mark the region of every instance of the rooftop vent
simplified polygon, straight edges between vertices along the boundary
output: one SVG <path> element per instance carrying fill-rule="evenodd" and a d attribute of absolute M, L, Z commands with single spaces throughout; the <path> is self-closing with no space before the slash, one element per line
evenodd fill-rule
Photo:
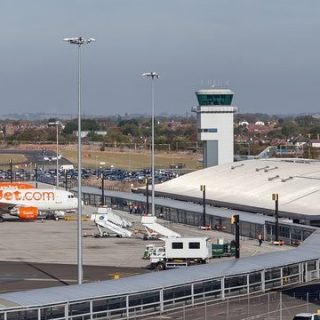
<path fill-rule="evenodd" d="M 231 169 L 234 170 L 236 168 L 244 166 L 243 162 L 242 164 L 237 165 L 235 166 L 231 166 Z"/>
<path fill-rule="evenodd" d="M 294 177 L 290 176 L 287 178 L 281 179 L 281 182 L 287 182 L 289 180 L 294 179 L 292 178 Z"/>
<path fill-rule="evenodd" d="M 279 168 L 276 166 L 275 167 L 266 169 L 264 169 L 264 172 L 268 172 Z"/>
<path fill-rule="evenodd" d="M 262 170 L 265 170 L 269 168 L 269 166 L 267 166 L 260 168 L 256 168 L 256 172 L 258 172 Z"/>
<path fill-rule="evenodd" d="M 280 176 L 278 175 L 271 177 L 268 178 L 268 181 L 272 181 L 278 178 L 280 178 Z"/>

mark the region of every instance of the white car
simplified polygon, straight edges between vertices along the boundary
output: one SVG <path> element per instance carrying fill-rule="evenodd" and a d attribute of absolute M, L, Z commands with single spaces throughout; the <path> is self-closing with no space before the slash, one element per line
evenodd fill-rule
<path fill-rule="evenodd" d="M 316 313 L 299 313 L 294 316 L 293 320 L 320 320 L 320 313 L 314 314 Z"/>

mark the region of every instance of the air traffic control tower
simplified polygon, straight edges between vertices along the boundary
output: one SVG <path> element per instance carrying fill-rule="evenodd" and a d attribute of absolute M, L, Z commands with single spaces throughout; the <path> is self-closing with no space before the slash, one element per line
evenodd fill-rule
<path fill-rule="evenodd" d="M 233 124 L 234 114 L 237 110 L 237 108 L 231 105 L 234 93 L 229 89 L 222 89 L 213 88 L 196 91 L 199 106 L 192 108 L 192 111 L 197 113 L 197 120 L 198 140 L 203 141 L 203 168 L 227 163 L 230 163 L 234 161 L 234 135 Z"/>

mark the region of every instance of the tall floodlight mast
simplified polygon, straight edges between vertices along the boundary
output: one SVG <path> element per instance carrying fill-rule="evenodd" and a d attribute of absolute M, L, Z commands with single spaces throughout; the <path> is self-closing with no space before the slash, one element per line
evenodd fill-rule
<path fill-rule="evenodd" d="M 95 39 L 91 38 L 86 39 L 82 37 L 74 37 L 72 38 L 65 38 L 64 41 L 78 46 L 78 146 L 77 150 L 78 170 L 78 206 L 77 229 L 77 251 L 78 273 L 78 284 L 82 284 L 83 280 L 83 269 L 82 246 L 82 199 L 81 201 L 82 195 L 82 187 L 81 180 L 82 176 L 81 157 L 81 49 L 82 45 L 86 44 L 90 44 L 91 42 L 95 42 Z"/>
<path fill-rule="evenodd" d="M 147 73 L 143 73 L 142 76 L 147 77 L 151 79 L 151 98 L 152 112 L 151 116 L 152 120 L 152 140 L 151 147 L 152 161 L 151 165 L 152 177 L 152 216 L 155 216 L 155 162 L 154 137 L 154 120 L 155 116 L 154 95 L 154 79 L 159 79 L 159 75 L 155 72 L 149 72 Z"/>

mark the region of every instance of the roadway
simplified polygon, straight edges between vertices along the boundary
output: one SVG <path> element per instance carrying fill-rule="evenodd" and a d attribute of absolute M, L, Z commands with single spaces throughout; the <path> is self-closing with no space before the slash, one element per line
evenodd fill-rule
<path fill-rule="evenodd" d="M 16 163 L 12 163 L 15 165 L 19 165 L 27 163 L 28 164 L 32 163 L 33 164 L 43 165 L 44 164 L 55 163 L 56 161 L 54 160 L 50 162 L 44 160 L 44 154 L 43 150 L 27 150 L 7 149 L 0 149 L 0 154 L 21 154 L 25 156 L 27 160 L 23 162 Z M 45 155 L 49 157 L 56 157 L 56 153 L 52 151 L 49 150 L 45 150 Z M 66 164 L 71 164 L 71 162 L 67 159 L 62 157 L 59 161 L 59 165 Z M 7 164 L 0 164 L 1 165 L 3 165 L 8 166 L 8 162 Z"/>
<path fill-rule="evenodd" d="M 75 284 L 77 283 L 77 266 L 74 264 L 36 263 L 24 261 L 0 261 L 0 293 L 26 290 L 42 288 Z M 84 283 L 89 282 L 113 279 L 115 272 L 119 273 L 120 277 L 125 277 L 145 273 L 150 271 L 144 268 L 124 267 L 96 266 L 92 266 L 84 265 Z"/>

